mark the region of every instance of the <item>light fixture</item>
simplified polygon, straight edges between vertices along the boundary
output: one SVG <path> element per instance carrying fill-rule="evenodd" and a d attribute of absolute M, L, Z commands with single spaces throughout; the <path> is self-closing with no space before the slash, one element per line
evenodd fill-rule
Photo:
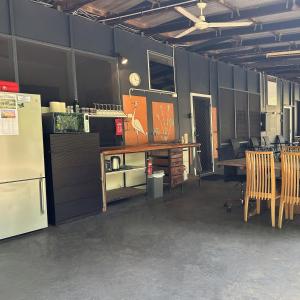
<path fill-rule="evenodd" d="M 128 63 L 128 58 L 124 57 L 121 57 L 121 64 L 123 65 L 127 65 Z"/>
<path fill-rule="evenodd" d="M 300 50 L 291 50 L 289 51 L 285 51 L 275 52 L 271 52 L 266 54 L 266 58 L 281 57 L 292 56 L 296 55 L 300 55 Z"/>

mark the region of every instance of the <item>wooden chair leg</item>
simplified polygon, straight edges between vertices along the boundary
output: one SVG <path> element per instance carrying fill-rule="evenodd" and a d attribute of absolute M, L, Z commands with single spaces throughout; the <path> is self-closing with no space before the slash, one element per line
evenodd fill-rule
<path fill-rule="evenodd" d="M 245 198 L 244 205 L 244 221 L 247 222 L 248 220 L 248 213 L 249 201 L 249 197 L 246 196 Z"/>
<path fill-rule="evenodd" d="M 285 218 L 286 220 L 289 219 L 289 206 L 286 202 L 285 204 Z"/>
<path fill-rule="evenodd" d="M 290 206 L 289 217 L 290 220 L 293 220 L 294 218 L 294 205 L 292 204 L 288 205 Z"/>
<path fill-rule="evenodd" d="M 284 205 L 283 201 L 280 200 L 279 214 L 278 219 L 278 226 L 281 230 L 282 226 L 283 212 L 283 210 L 285 205 Z"/>
<path fill-rule="evenodd" d="M 256 213 L 259 215 L 261 211 L 261 200 L 257 199 L 256 202 Z"/>
<path fill-rule="evenodd" d="M 275 215 L 275 199 L 272 199 L 271 202 L 271 215 L 272 227 L 275 227 L 276 218 Z"/>

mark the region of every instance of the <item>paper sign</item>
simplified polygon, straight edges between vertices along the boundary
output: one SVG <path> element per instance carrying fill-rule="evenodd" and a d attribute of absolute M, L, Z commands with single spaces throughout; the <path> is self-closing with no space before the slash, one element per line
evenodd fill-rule
<path fill-rule="evenodd" d="M 18 118 L 17 103 L 17 99 L 16 95 L 11 94 L 1 93 L 0 98 L 0 136 L 3 135 L 18 135 L 19 133 Z"/>
<path fill-rule="evenodd" d="M 17 95 L 17 102 L 19 106 L 23 106 L 25 102 L 26 103 L 28 103 L 32 100 L 31 99 L 30 95 Z"/>

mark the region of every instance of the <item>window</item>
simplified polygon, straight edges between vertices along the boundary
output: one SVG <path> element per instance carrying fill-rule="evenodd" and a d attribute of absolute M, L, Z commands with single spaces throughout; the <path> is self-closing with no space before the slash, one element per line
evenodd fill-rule
<path fill-rule="evenodd" d="M 27 93 L 40 94 L 42 97 L 42 105 L 47 107 L 50 101 L 62 101 L 68 104 L 72 104 L 74 100 L 71 75 L 70 71 L 71 69 L 71 63 L 70 52 L 52 47 L 21 41 L 17 41 L 17 47 L 19 71 L 20 86 L 21 92 Z"/>
<path fill-rule="evenodd" d="M 149 77 L 149 88 L 151 89 L 164 91 L 171 92 L 176 92 L 174 71 L 173 58 L 171 57 L 148 51 L 148 55 Z"/>
<path fill-rule="evenodd" d="M 220 126 L 221 139 L 221 143 L 228 143 L 231 138 L 235 138 L 235 123 L 234 102 L 234 91 L 232 90 L 220 88 L 219 102 Z"/>
<path fill-rule="evenodd" d="M 14 72 L 13 57 L 12 44 L 11 40 L 7 38 L 1 37 L 0 38 L 0 80 L 9 81 L 15 81 Z"/>
<path fill-rule="evenodd" d="M 260 95 L 256 94 L 251 94 L 250 92 L 249 97 L 249 106 L 250 126 L 250 137 L 258 137 L 260 136 L 261 128 L 261 122 L 260 103 Z"/>
<path fill-rule="evenodd" d="M 246 92 L 239 91 L 235 91 L 235 99 L 236 107 L 235 105 L 236 111 L 236 126 L 237 138 L 241 141 L 247 141 L 249 137 L 248 127 L 248 93 Z"/>
<path fill-rule="evenodd" d="M 84 54 L 77 52 L 75 56 L 76 58 L 76 72 L 78 92 L 78 97 L 80 106 L 85 107 L 93 107 L 93 103 L 115 103 L 115 104 L 119 103 L 119 93 L 117 69 L 117 65 L 115 60 L 106 60 L 101 58 L 94 55 Z"/>
<path fill-rule="evenodd" d="M 267 85 L 267 96 L 268 102 L 267 104 L 271 106 L 276 106 L 277 104 L 278 99 L 277 98 L 277 79 L 274 77 L 268 76 Z"/>
<path fill-rule="evenodd" d="M 300 101 L 296 101 L 295 104 L 296 102 L 296 121 L 297 119 L 296 124 L 296 129 L 295 131 L 297 136 L 300 136 Z"/>

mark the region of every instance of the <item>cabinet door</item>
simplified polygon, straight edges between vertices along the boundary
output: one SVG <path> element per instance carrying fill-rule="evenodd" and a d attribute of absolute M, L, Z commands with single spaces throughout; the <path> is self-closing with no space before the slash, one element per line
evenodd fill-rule
<path fill-rule="evenodd" d="M 12 183 L 0 184 L 0 239 L 9 237 L 40 229 L 44 228 L 48 226 L 47 217 L 46 195 L 45 190 L 45 183 L 43 178 L 39 180 L 32 180 L 16 182 Z"/>

